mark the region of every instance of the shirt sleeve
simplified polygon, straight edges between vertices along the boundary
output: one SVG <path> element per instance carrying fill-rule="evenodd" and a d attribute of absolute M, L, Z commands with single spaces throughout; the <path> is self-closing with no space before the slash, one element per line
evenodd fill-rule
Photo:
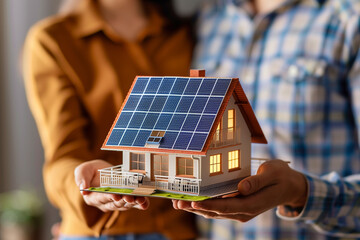
<path fill-rule="evenodd" d="M 315 229 L 329 235 L 343 237 L 360 237 L 360 173 L 347 176 L 342 176 L 336 172 L 332 172 L 324 176 L 320 177 L 305 174 L 308 185 L 308 197 L 306 205 L 298 216 L 294 217 L 288 217 L 281 215 L 278 208 L 277 214 L 279 217 L 288 220 L 297 220 L 304 221 L 313 225 Z M 360 18 L 357 16 L 349 19 L 344 44 L 351 43 L 347 49 L 349 54 L 347 63 L 349 69 L 347 73 L 348 97 L 351 104 L 352 113 L 354 120 L 354 138 L 356 138 L 358 143 L 355 147 L 360 148 L 359 142 L 360 136 L 360 54 L 359 50 L 360 44 Z M 349 129 L 353 128 L 349 126 Z"/>
<path fill-rule="evenodd" d="M 42 29 L 34 28 L 30 31 L 25 43 L 23 55 L 23 71 L 28 102 L 38 127 L 45 153 L 45 164 L 43 169 L 44 183 L 47 195 L 51 202 L 63 212 L 67 211 L 67 216 L 78 220 L 87 224 L 89 231 L 93 231 L 94 235 L 98 235 L 112 213 L 104 213 L 96 208 L 86 205 L 75 183 L 74 174 L 74 170 L 77 166 L 85 161 L 92 159 L 92 154 L 89 148 L 89 139 L 86 135 L 86 128 L 89 124 L 79 97 L 79 93 L 64 72 L 62 68 L 62 64 L 58 57 L 61 53 L 57 46 L 55 41 Z"/>

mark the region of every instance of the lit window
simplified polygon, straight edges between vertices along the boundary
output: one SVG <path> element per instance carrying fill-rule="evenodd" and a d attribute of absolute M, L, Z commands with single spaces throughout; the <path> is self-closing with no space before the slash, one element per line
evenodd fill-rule
<path fill-rule="evenodd" d="M 131 170 L 145 170 L 145 154 L 137 153 L 130 153 L 130 158 Z"/>
<path fill-rule="evenodd" d="M 235 119 L 235 111 L 234 109 L 230 109 L 229 111 L 228 109 L 228 129 L 227 138 L 230 140 L 234 139 L 234 135 Z"/>
<path fill-rule="evenodd" d="M 220 173 L 221 171 L 221 154 L 217 154 L 215 155 L 211 155 L 210 158 L 210 174 L 216 173 Z"/>
<path fill-rule="evenodd" d="M 193 159 L 189 158 L 177 158 L 177 175 L 180 175 L 193 176 Z"/>
<path fill-rule="evenodd" d="M 228 152 L 228 156 L 229 170 L 233 169 L 237 169 L 240 168 L 240 161 L 239 154 L 240 156 L 239 152 L 240 152 L 239 150 L 235 150 L 235 151 Z"/>
<path fill-rule="evenodd" d="M 220 141 L 221 137 L 221 120 L 216 129 L 215 137 L 215 141 L 218 142 Z"/>

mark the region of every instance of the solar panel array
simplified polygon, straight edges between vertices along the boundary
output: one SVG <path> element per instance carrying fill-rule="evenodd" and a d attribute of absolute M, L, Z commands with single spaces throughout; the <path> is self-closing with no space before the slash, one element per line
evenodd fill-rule
<path fill-rule="evenodd" d="M 165 134 L 159 145 L 159 149 L 187 150 L 192 151 L 201 151 L 205 143 L 231 81 L 231 78 L 195 78 L 173 77 L 138 77 L 130 95 L 115 124 L 107 141 L 105 146 L 109 146 L 144 147 L 152 131 L 165 131 Z"/>

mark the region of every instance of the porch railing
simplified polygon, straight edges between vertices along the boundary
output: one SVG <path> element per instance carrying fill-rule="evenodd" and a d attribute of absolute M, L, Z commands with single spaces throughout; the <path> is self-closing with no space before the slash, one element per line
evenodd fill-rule
<path fill-rule="evenodd" d="M 183 192 L 192 194 L 199 195 L 200 189 L 200 183 L 201 179 L 188 178 L 180 177 L 172 177 L 156 175 L 155 178 L 155 185 L 156 189 L 163 190 L 179 192 Z"/>
<path fill-rule="evenodd" d="M 100 186 L 103 187 L 127 187 L 134 188 L 138 187 L 144 176 L 144 174 L 131 172 L 123 171 L 121 165 L 111 167 L 99 170 L 100 174 Z"/>
<path fill-rule="evenodd" d="M 241 143 L 240 132 L 240 128 L 239 126 L 235 126 L 237 127 L 218 130 L 214 133 L 214 135 L 212 141 L 210 145 L 210 148 L 214 148 L 237 144 Z"/>

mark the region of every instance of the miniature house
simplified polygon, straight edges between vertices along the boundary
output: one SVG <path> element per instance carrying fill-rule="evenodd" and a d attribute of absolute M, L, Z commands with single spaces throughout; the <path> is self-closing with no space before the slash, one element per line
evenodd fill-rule
<path fill-rule="evenodd" d="M 122 165 L 100 170 L 101 176 L 101 186 L 138 189 L 144 187 L 165 191 L 199 195 L 216 196 L 236 190 L 236 185 L 240 179 L 250 175 L 251 155 L 251 143 L 267 143 L 265 137 L 243 90 L 237 78 L 215 78 L 205 77 L 205 70 L 190 70 L 190 77 L 136 77 L 116 119 L 102 147 L 105 150 L 116 150 L 124 152 Z"/>

